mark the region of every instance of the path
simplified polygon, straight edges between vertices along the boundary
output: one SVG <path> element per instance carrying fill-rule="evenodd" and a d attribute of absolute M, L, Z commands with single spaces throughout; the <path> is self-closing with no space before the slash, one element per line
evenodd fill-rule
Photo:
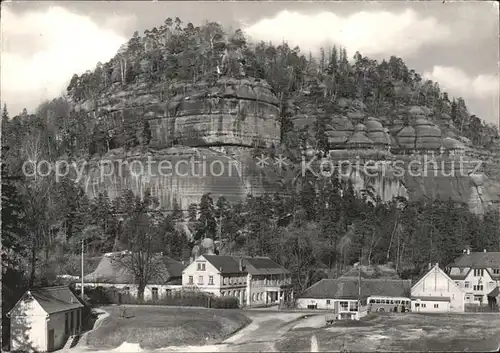
<path fill-rule="evenodd" d="M 91 350 L 86 344 L 86 340 L 88 332 L 83 335 L 78 345 L 62 352 L 67 353 L 85 353 L 92 352 L 96 353 L 115 352 L 152 352 L 156 353 L 163 352 L 247 352 L 251 351 L 258 352 L 276 352 L 274 345 L 278 338 L 284 334 L 298 323 L 305 313 L 284 313 L 268 311 L 245 311 L 245 315 L 253 321 L 248 325 L 221 343 L 213 345 L 195 346 L 174 346 L 162 348 L 154 350 L 143 350 L 136 344 L 131 344 L 126 342 L 114 350 L 102 351 Z M 106 313 L 99 316 L 94 327 L 98 327 L 103 323 L 103 319 L 110 314 Z"/>

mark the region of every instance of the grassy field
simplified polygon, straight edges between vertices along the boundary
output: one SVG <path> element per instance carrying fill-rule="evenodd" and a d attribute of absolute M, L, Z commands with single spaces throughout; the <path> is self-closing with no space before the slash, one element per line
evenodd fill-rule
<path fill-rule="evenodd" d="M 126 310 L 134 316 L 129 318 L 120 317 L 121 310 L 116 307 L 102 307 L 110 314 L 96 330 L 89 333 L 87 343 L 89 347 L 101 349 L 112 349 L 118 347 L 124 342 L 140 344 L 141 348 L 152 349 L 176 345 L 199 345 L 215 343 L 227 337 L 250 322 L 246 316 L 236 311 L 188 308 L 158 307 L 134 307 Z"/>
<path fill-rule="evenodd" d="M 500 314 L 483 314 L 479 313 L 461 314 L 386 314 L 373 314 L 358 321 L 348 321 L 338 322 L 329 327 L 315 328 L 304 325 L 289 332 L 275 345 L 279 351 L 309 351 L 311 344 L 311 336 L 315 335 L 319 344 L 319 351 L 340 351 L 343 345 L 347 351 L 481 351 L 485 352 L 495 350 L 500 343 Z"/>

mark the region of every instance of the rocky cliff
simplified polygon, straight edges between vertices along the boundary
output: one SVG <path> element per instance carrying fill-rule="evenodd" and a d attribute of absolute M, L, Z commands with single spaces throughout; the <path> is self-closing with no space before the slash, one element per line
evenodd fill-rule
<path fill-rule="evenodd" d="M 228 79 L 223 78 L 212 84 L 207 83 L 162 85 L 128 85 L 125 90 L 120 84 L 116 84 L 98 99 L 75 105 L 75 111 L 83 111 L 95 116 L 113 143 L 113 149 L 101 156 L 95 155 L 90 161 L 84 182 L 87 193 L 92 197 L 105 190 L 113 198 L 130 188 L 136 195 L 142 195 L 148 188 L 160 201 L 161 206 L 171 210 L 175 199 L 183 209 L 187 209 L 190 203 L 198 202 L 203 194 L 211 192 L 215 196 L 224 196 L 231 201 L 242 200 L 248 193 L 259 194 L 270 190 L 269 173 L 257 167 L 251 148 L 260 147 L 264 148 L 278 146 L 280 130 L 278 101 L 265 81 Z M 123 148 L 128 138 L 125 127 L 131 128 L 137 139 L 142 140 L 143 126 L 147 120 L 151 133 L 149 148 L 137 148 L 127 151 Z"/>
<path fill-rule="evenodd" d="M 116 84 L 98 99 L 75 105 L 75 110 L 95 115 L 113 140 L 114 148 L 104 155 L 91 160 L 85 182 L 87 192 L 91 197 L 105 190 L 114 198 L 127 188 L 140 196 L 148 188 L 166 209 L 172 208 L 174 200 L 185 210 L 192 203 L 198 202 L 202 195 L 209 192 L 216 196 L 223 196 L 232 201 L 242 200 L 248 193 L 257 194 L 275 191 L 275 183 L 281 176 L 269 168 L 259 168 L 251 148 L 278 146 L 280 137 L 279 102 L 265 81 L 223 78 L 211 84 L 205 82 L 193 84 L 151 85 L 142 84 L 128 85 L 125 90 L 120 84 Z M 451 123 L 437 125 L 431 111 L 412 106 L 401 112 L 400 119 L 377 118 L 369 117 L 352 102 L 343 102 L 350 107 L 346 113 L 329 117 L 326 132 L 331 149 L 329 159 L 334 167 L 348 163 L 350 170 L 341 173 L 351 179 L 357 191 L 370 189 L 384 201 L 397 197 L 416 199 L 423 197 L 449 199 L 465 202 L 477 213 L 483 213 L 486 208 L 500 204 L 499 155 L 494 145 L 490 151 L 473 149 L 468 140 L 457 135 Z M 152 133 L 148 148 L 123 149 L 127 139 L 123 126 L 131 126 L 137 139 L 142 140 L 143 127 L 146 120 Z M 315 116 L 293 116 L 294 128 L 298 130 L 314 126 Z M 101 171 L 103 164 L 109 169 Z M 321 168 L 317 162 L 314 168 Z M 302 173 L 301 167 L 295 173 Z"/>
<path fill-rule="evenodd" d="M 343 164 L 343 175 L 348 175 L 354 182 L 355 190 L 370 189 L 384 200 L 389 200 L 395 196 L 406 197 L 414 200 L 422 198 L 452 200 L 467 203 L 473 212 L 481 214 L 489 207 L 500 208 L 500 140 L 495 140 L 488 150 L 473 147 L 468 139 L 459 136 L 458 131 L 445 115 L 436 116 L 433 111 L 424 107 L 412 106 L 401 109 L 396 116 L 375 118 L 369 116 L 364 112 L 362 103 L 343 99 L 342 103 L 346 108 L 344 113 L 328 117 L 326 131 L 331 149 L 329 158 L 334 161 L 333 166 L 338 167 Z M 315 129 L 317 116 L 300 114 L 292 118 L 297 129 Z"/>

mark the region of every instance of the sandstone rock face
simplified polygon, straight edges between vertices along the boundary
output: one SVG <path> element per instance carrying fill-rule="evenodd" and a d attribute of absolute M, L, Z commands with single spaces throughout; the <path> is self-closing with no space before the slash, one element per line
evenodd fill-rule
<path fill-rule="evenodd" d="M 160 206 L 166 209 L 172 209 L 175 200 L 185 211 L 191 203 L 198 203 L 203 194 L 212 193 L 214 197 L 224 196 L 231 202 L 242 201 L 248 193 L 259 195 L 269 189 L 272 177 L 256 167 L 256 160 L 252 157 L 250 147 L 271 147 L 279 144 L 280 135 L 279 114 L 279 103 L 266 82 L 248 79 L 242 80 L 224 78 L 212 85 L 205 82 L 193 84 L 160 84 L 154 85 L 138 84 L 123 86 L 116 84 L 96 101 L 88 101 L 76 106 L 74 110 L 94 111 L 114 138 L 114 146 L 124 146 L 127 139 L 124 127 L 132 128 L 140 141 L 144 122 L 148 120 L 151 132 L 151 140 L 147 149 L 138 148 L 127 152 L 120 148 L 109 151 L 106 155 L 94 158 L 88 166 L 83 182 L 88 196 L 93 197 L 105 190 L 111 198 L 117 197 L 129 188 L 136 195 L 143 195 L 147 189 L 159 200 Z"/>
<path fill-rule="evenodd" d="M 273 179 L 264 169 L 258 168 L 248 149 L 242 149 L 237 153 L 224 153 L 207 148 L 194 148 L 182 146 L 178 146 L 166 149 L 145 151 L 140 149 L 126 153 L 120 149 L 113 150 L 100 158 L 95 158 L 88 164 L 82 182 L 88 196 L 92 198 L 105 190 L 112 199 L 122 195 L 124 191 L 130 190 L 136 195 L 144 195 L 147 189 L 159 202 L 161 207 L 172 210 L 175 202 L 183 209 L 187 210 L 190 204 L 199 202 L 203 194 L 212 193 L 214 197 L 224 196 L 229 202 L 237 202 L 242 200 L 250 193 L 256 195 L 266 192 L 270 186 L 269 182 Z"/>
<path fill-rule="evenodd" d="M 142 131 L 143 121 L 148 120 L 152 135 L 151 147 L 164 148 L 179 145 L 198 147 L 218 145 L 231 145 L 253 147 L 257 146 L 268 147 L 279 144 L 280 126 L 278 120 L 280 104 L 265 81 L 228 79 L 220 79 L 214 85 L 204 82 L 193 84 L 150 85 L 140 84 L 125 86 L 116 85 L 95 102 L 85 102 L 75 109 L 89 111 L 96 107 L 97 113 L 108 124 L 110 129 L 118 131 L 125 125 L 133 125 L 139 137 Z M 125 137 L 117 136 L 117 141 L 124 141 Z"/>

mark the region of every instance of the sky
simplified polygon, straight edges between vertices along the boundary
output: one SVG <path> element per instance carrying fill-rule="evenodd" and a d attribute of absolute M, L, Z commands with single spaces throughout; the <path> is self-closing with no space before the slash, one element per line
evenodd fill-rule
<path fill-rule="evenodd" d="M 234 29 L 241 28 L 252 39 L 279 43 L 285 40 L 292 46 L 298 45 L 305 53 L 316 50 L 319 46 L 333 44 L 345 47 L 349 56 L 357 52 L 378 60 L 395 55 L 402 57 L 406 64 L 425 77 L 439 83 L 441 88 L 452 96 L 464 98 L 471 113 L 490 123 L 499 124 L 499 8 L 496 2 L 483 1 L 451 2 L 434 1 L 396 2 L 359 2 L 353 1 L 331 2 L 288 2 L 284 1 L 264 2 L 254 1 L 246 2 L 134 1 L 118 2 L 93 1 L 23 2 L 3 1 L 1 9 L 1 103 L 6 103 L 11 116 L 18 114 L 24 107 L 33 112 L 41 101 L 57 97 L 64 92 L 73 73 L 80 74 L 113 57 L 121 45 L 129 39 L 135 30 L 142 34 L 146 29 L 160 26 L 168 16 L 198 25 L 208 21 L 215 21 Z"/>

